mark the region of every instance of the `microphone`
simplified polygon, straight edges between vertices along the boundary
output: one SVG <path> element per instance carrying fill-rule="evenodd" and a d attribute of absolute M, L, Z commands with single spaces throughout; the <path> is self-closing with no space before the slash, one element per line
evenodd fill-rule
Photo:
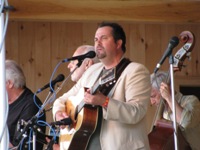
<path fill-rule="evenodd" d="M 97 54 L 93 51 L 89 51 L 88 53 L 81 55 L 69 58 L 67 58 L 63 60 L 62 61 L 62 62 L 66 62 L 74 60 L 78 60 L 77 59 L 81 61 L 85 59 L 86 58 L 94 58 L 96 55 Z"/>
<path fill-rule="evenodd" d="M 68 125 L 72 124 L 72 122 L 71 118 L 65 118 L 59 121 L 56 121 L 49 124 L 53 126 L 54 125 Z"/>
<path fill-rule="evenodd" d="M 175 36 L 171 38 L 167 48 L 164 53 L 164 54 L 158 64 L 157 63 L 155 70 L 154 68 L 154 73 L 156 73 L 159 69 L 165 60 L 172 52 L 173 48 L 177 46 L 179 43 L 179 38 Z"/>
<path fill-rule="evenodd" d="M 49 87 L 50 87 L 50 84 L 53 88 L 54 86 L 57 82 L 59 82 L 63 81 L 65 77 L 64 76 L 63 74 L 59 74 L 54 80 L 42 87 L 43 88 L 38 89 L 36 93 L 39 93 Z"/>

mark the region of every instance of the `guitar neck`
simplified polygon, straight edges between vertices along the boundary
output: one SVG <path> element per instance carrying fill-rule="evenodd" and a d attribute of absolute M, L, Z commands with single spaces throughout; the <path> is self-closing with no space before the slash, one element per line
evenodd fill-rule
<path fill-rule="evenodd" d="M 76 113 L 78 114 L 82 109 L 84 107 L 86 103 L 82 100 L 77 107 Z M 96 84 L 92 87 L 94 88 L 91 88 L 90 92 L 92 95 L 96 93 L 99 87 L 99 84 Z"/>
<path fill-rule="evenodd" d="M 115 81 L 115 69 L 114 69 L 107 71 L 104 75 L 99 78 L 100 79 L 96 81 L 98 82 L 94 82 L 96 83 L 91 87 L 90 92 L 90 94 L 94 95 L 101 86 L 109 82 L 111 84 L 112 82 L 110 81 Z M 86 103 L 82 100 L 78 106 L 77 106 L 76 110 L 76 114 L 78 114 L 82 109 L 85 105 Z M 87 90 L 87 88 L 84 89 Z"/>

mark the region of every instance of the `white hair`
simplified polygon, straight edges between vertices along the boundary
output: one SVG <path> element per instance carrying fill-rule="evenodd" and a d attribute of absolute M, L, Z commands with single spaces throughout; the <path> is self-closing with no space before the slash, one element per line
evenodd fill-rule
<path fill-rule="evenodd" d="M 5 63 L 6 76 L 6 80 L 7 82 L 9 80 L 13 82 L 15 88 L 24 88 L 26 85 L 26 79 L 24 74 L 21 68 L 15 61 L 11 60 L 6 60 Z"/>
<path fill-rule="evenodd" d="M 83 53 L 86 53 L 90 51 L 94 51 L 95 53 L 95 49 L 94 46 L 90 45 L 82 45 L 78 48 L 81 48 L 83 51 Z M 96 55 L 94 58 L 92 58 L 93 63 L 97 63 L 100 62 L 98 58 L 97 57 Z"/>
<path fill-rule="evenodd" d="M 159 90 L 160 86 L 162 82 L 166 82 L 166 80 L 168 77 L 168 73 L 163 71 L 158 71 L 155 75 L 154 73 L 152 74 L 151 75 L 151 83 L 152 87 L 158 90 Z"/>

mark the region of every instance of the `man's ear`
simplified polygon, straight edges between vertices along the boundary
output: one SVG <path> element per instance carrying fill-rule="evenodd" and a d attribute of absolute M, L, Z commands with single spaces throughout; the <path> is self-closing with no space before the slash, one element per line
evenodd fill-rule
<path fill-rule="evenodd" d="M 8 83 L 8 86 L 10 89 L 14 87 L 13 81 L 12 83 L 10 80 L 5 81 Z"/>
<path fill-rule="evenodd" d="M 122 40 L 120 38 L 117 42 L 117 47 L 118 49 L 122 47 Z"/>

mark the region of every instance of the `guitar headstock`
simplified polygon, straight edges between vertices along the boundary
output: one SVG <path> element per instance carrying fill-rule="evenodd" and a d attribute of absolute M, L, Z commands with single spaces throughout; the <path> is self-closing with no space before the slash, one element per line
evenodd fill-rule
<path fill-rule="evenodd" d="M 111 89 L 116 81 L 116 68 L 109 70 L 105 73 L 104 74 L 99 80 L 99 91 L 105 95 L 107 95 L 110 90 L 108 89 Z"/>
<path fill-rule="evenodd" d="M 99 85 L 104 85 L 109 84 L 110 85 L 116 82 L 115 78 L 116 80 L 116 68 L 109 70 L 104 74 L 103 75 L 99 80 Z"/>
<path fill-rule="evenodd" d="M 116 82 L 116 68 L 109 70 L 102 75 L 99 79 L 97 83 L 99 84 L 96 84 L 92 87 L 90 91 L 91 91 L 91 94 L 93 94 L 98 90 L 100 90 L 103 94 L 105 90 L 106 92 L 106 88 L 107 88 L 112 85 L 112 84 Z"/>
<path fill-rule="evenodd" d="M 180 43 L 181 42 L 185 44 L 176 52 L 176 53 L 174 57 L 174 62 L 173 66 L 175 71 L 181 71 L 182 67 L 184 66 L 183 63 L 186 58 L 190 58 L 191 52 L 194 46 L 194 41 L 195 41 L 193 33 L 192 33 L 189 31 L 183 31 L 179 36 Z"/>

